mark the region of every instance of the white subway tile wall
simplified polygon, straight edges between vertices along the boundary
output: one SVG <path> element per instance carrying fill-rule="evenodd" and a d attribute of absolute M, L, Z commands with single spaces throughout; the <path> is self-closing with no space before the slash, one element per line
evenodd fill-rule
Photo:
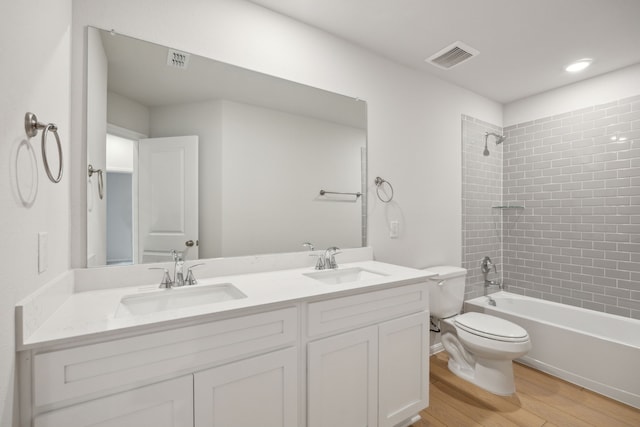
<path fill-rule="evenodd" d="M 523 209 L 503 210 L 503 245 L 504 279 L 510 291 L 628 317 L 640 318 L 640 95 L 617 101 L 504 128 L 507 139 L 503 145 L 503 205 L 523 205 Z"/>

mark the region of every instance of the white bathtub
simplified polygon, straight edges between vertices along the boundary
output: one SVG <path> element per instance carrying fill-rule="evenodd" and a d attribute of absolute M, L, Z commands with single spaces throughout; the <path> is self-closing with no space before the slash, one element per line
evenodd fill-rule
<path fill-rule="evenodd" d="M 489 306 L 487 297 L 480 297 L 465 302 L 465 311 L 483 312 L 509 320 L 525 328 L 531 338 L 533 348 L 527 355 L 518 360 L 525 364 L 640 409 L 640 320 L 632 319 L 504 292 L 499 292 L 490 295 L 496 302 L 496 306 Z"/>

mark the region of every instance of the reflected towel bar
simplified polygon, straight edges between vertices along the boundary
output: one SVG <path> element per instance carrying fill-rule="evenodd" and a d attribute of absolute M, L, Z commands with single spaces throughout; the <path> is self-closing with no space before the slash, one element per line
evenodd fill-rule
<path fill-rule="evenodd" d="M 345 192 L 334 192 L 330 191 L 320 190 L 319 194 L 322 196 L 326 195 L 327 194 L 346 195 L 356 196 L 356 199 L 360 197 L 363 194 L 359 192 L 355 193 Z"/>

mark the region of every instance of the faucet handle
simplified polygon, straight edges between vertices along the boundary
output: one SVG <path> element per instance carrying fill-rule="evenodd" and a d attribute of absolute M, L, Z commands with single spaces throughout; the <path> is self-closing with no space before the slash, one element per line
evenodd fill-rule
<path fill-rule="evenodd" d="M 157 267 L 150 267 L 149 270 L 163 270 L 164 272 L 163 277 L 159 286 L 159 288 L 170 288 L 172 287 L 174 283 L 170 276 L 169 272 L 167 268 Z"/>
<path fill-rule="evenodd" d="M 192 285 L 196 285 L 197 281 L 194 275 L 193 276 L 192 268 L 200 266 L 205 264 L 203 263 L 199 263 L 193 265 L 188 268 L 186 278 L 184 279 L 185 285 L 191 286 Z"/>
<path fill-rule="evenodd" d="M 495 266 L 491 260 L 489 256 L 485 256 L 481 262 L 481 269 L 482 273 L 486 275 L 490 272 L 492 268 L 495 268 Z"/>

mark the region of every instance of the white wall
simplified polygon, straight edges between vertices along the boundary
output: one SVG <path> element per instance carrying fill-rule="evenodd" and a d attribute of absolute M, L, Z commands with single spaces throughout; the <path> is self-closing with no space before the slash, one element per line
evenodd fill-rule
<path fill-rule="evenodd" d="M 583 81 L 509 103 L 504 108 L 504 127 L 509 126 L 563 113 L 610 102 L 635 95 L 640 93 L 640 63 L 622 69 Z"/>
<path fill-rule="evenodd" d="M 0 283 L 0 426 L 18 426 L 14 339 L 15 335 L 14 310 L 15 303 L 69 268 L 69 166 L 70 152 L 77 144 L 71 139 L 69 106 L 70 84 L 71 0 L 34 0 L 27 5 L 23 2 L 1 1 L 0 8 L 3 23 L 0 27 L 0 51 L 3 57 L 0 84 L 0 169 L 2 175 L 0 182 L 0 264 L 3 268 Z M 24 114 L 28 111 L 35 113 L 41 121 L 53 122 L 58 125 L 64 156 L 65 170 L 60 184 L 52 184 L 45 174 L 40 151 L 40 134 L 27 142 L 24 127 Z M 38 231 L 48 232 L 48 268 L 44 273 L 38 274 Z M 52 160 L 53 174 L 57 172 L 57 160 Z M 56 156 L 57 152 L 52 145 L 51 155 Z"/>
<path fill-rule="evenodd" d="M 294 252 L 302 249 L 301 242 L 309 241 L 319 248 L 334 246 L 346 248 L 361 246 L 361 229 L 362 199 L 338 196 L 319 197 L 319 191 L 358 192 L 361 187 L 361 148 L 365 147 L 366 137 L 363 130 L 312 118 L 228 101 L 224 101 L 222 111 L 223 176 L 222 209 L 222 257 L 275 252 Z"/>
<path fill-rule="evenodd" d="M 443 263 L 460 265 L 461 259 L 461 141 L 460 118 L 462 113 L 502 125 L 502 105 L 458 87 L 395 64 L 325 33 L 249 3 L 236 0 L 186 1 L 164 2 L 161 7 L 151 0 L 130 1 L 124 0 L 85 0 L 74 5 L 74 52 L 81 60 L 74 60 L 74 70 L 80 70 L 84 61 L 82 34 L 85 25 L 91 25 L 187 51 L 323 89 L 365 99 L 368 105 L 369 181 L 377 175 L 389 180 L 395 188 L 395 203 L 385 204 L 375 201 L 375 194 L 370 181 L 369 242 L 380 260 L 416 267 Z M 72 245 L 74 265 L 82 265 L 85 236 L 77 236 Z M 401 221 L 400 239 L 389 240 L 387 222 L 395 217 Z M 78 80 L 73 92 L 73 113 L 80 112 L 82 104 L 82 82 Z M 75 214 L 82 221 L 83 190 L 73 189 Z"/>

